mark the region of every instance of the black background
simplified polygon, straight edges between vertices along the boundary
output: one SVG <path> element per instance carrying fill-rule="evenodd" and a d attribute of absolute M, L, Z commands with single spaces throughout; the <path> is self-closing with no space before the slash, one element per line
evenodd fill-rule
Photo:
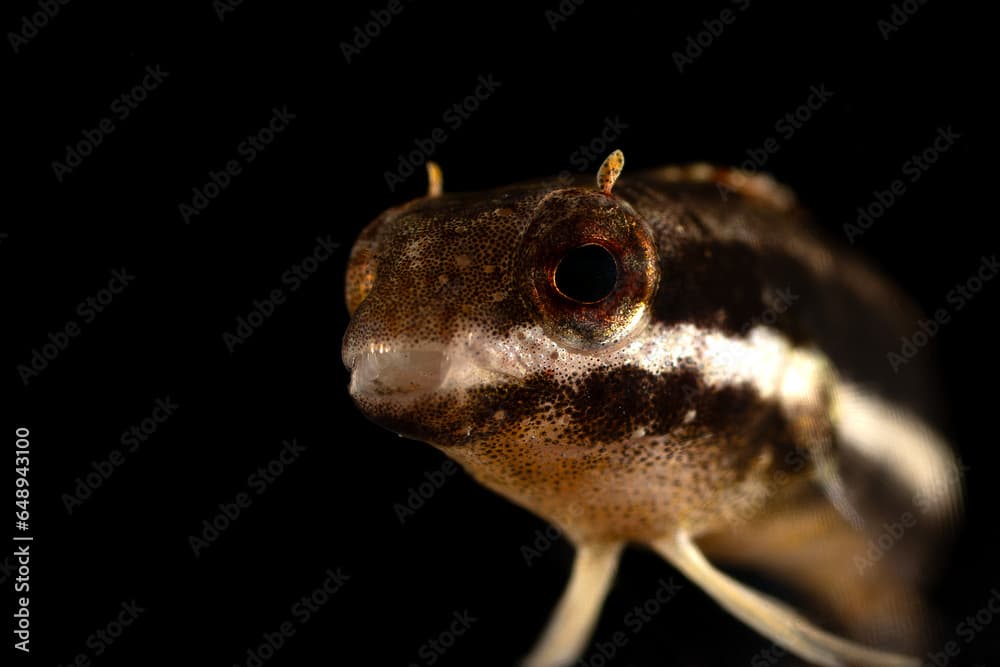
<path fill-rule="evenodd" d="M 721 2 L 658 11 L 587 0 L 552 31 L 545 13 L 557 2 L 531 6 L 409 3 L 348 64 L 340 47 L 385 4 L 298 5 L 247 0 L 220 19 L 212 4 L 83 3 L 66 4 L 17 52 L 5 43 L 8 166 L 0 257 L 7 299 L 12 401 L 4 401 L 9 454 L 16 424 L 32 429 L 33 656 L 38 664 L 68 664 L 81 651 L 98 664 L 246 664 L 246 652 L 289 619 L 291 606 L 322 583 L 327 568 L 341 568 L 351 579 L 267 664 L 429 664 L 419 647 L 448 627 L 453 612 L 468 610 L 477 620 L 438 664 L 509 664 L 528 651 L 569 573 L 571 550 L 558 540 L 528 567 L 521 551 L 546 524 L 456 474 L 402 525 L 393 508 L 445 460 L 427 445 L 400 439 L 363 420 L 349 401 L 339 345 L 347 320 L 342 294 L 344 264 L 353 237 L 378 212 L 424 192 L 422 169 L 391 193 L 383 176 L 488 74 L 502 85 L 434 150 L 449 190 L 481 189 L 578 167 L 571 155 L 616 117 L 629 126 L 613 146 L 625 150 L 628 169 L 703 160 L 738 165 L 772 136 L 781 147 L 760 166 L 791 185 L 834 235 L 901 172 L 903 163 L 949 126 L 962 136 L 857 242 L 858 248 L 931 312 L 996 249 L 995 215 L 983 212 L 995 180 L 977 155 L 987 139 L 972 118 L 993 81 L 979 29 L 986 19 L 951 3 L 930 1 L 885 40 L 876 24 L 893 12 L 889 3 L 750 3 L 746 10 Z M 999 285 L 990 284 L 936 336 L 952 437 L 967 468 L 967 521 L 935 593 L 945 638 L 999 586 L 994 516 L 996 339 L 991 325 Z M 747 664 L 770 644 L 724 613 L 696 588 L 688 586 L 608 664 L 679 665 Z M 177 207 L 238 153 L 237 144 L 266 125 L 275 107 L 286 107 L 296 118 L 205 210 L 185 224 Z M 230 352 L 221 338 L 271 290 L 326 235 L 343 245 L 249 339 Z M 188 540 L 293 438 L 308 449 L 197 558 Z M 596 634 L 600 640 L 623 628 L 623 616 L 675 571 L 645 552 L 628 552 Z M 177 411 L 70 515 L 62 498 L 165 396 L 179 404 Z M 155 64 L 170 75 L 60 183 L 51 167 Z M 26 386 L 15 369 L 71 320 L 82 321 L 76 309 L 121 267 L 137 277 Z M 671 57 L 727 6 L 737 16 L 682 73 Z M 146 610 L 101 656 L 86 641 L 132 599 Z M 790 139 L 777 134 L 774 123 L 806 101 L 814 84 L 835 93 Z M 993 623 L 948 664 L 993 664 L 1000 651 L 1000 623 Z M 21 0 L 5 7 L 3 30 L 17 31 L 39 5 Z"/>

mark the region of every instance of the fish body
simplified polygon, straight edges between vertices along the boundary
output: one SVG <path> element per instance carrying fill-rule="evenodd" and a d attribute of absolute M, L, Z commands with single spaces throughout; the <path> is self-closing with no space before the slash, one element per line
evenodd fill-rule
<path fill-rule="evenodd" d="M 918 588 L 941 536 L 958 513 L 960 493 L 954 456 L 930 425 L 936 402 L 933 380 L 916 361 L 898 374 L 885 357 L 919 320 L 909 301 L 865 264 L 818 233 L 789 190 L 765 176 L 700 164 L 624 174 L 617 151 L 602 167 L 596 188 L 588 180 L 530 182 L 475 194 L 441 194 L 439 181 L 426 196 L 385 212 L 363 230 L 353 249 L 347 271 L 346 302 L 352 317 L 343 342 L 343 360 L 351 372 L 350 393 L 361 410 L 377 424 L 440 448 L 480 483 L 556 525 L 579 549 L 570 585 L 528 665 L 569 665 L 585 646 L 624 544 L 646 545 L 661 554 L 735 615 L 803 658 L 819 664 L 917 664 L 900 653 L 918 651 L 923 608 Z M 801 613 L 740 584 L 713 567 L 712 561 L 754 568 L 801 593 L 811 607 Z M 896 549 L 872 559 L 869 547 L 883 525 L 905 515 L 914 519 Z"/>

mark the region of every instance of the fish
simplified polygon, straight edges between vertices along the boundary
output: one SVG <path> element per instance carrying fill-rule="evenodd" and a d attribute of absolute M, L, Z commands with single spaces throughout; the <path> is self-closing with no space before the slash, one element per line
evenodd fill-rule
<path fill-rule="evenodd" d="M 624 154 L 617 149 L 601 164 L 597 175 L 530 181 L 477 193 L 445 193 L 441 169 L 428 162 L 428 194 L 383 212 L 360 232 L 348 258 L 344 299 L 350 318 L 341 347 L 352 399 L 365 417 L 396 434 L 430 444 L 452 459 L 479 483 L 554 525 L 576 548 L 569 582 L 539 640 L 523 662 L 530 667 L 567 666 L 583 656 L 626 547 L 648 549 L 659 555 L 731 614 L 785 650 L 815 665 L 919 666 L 928 621 L 924 589 L 962 512 L 961 466 L 938 426 L 941 400 L 930 361 L 918 356 L 901 372 L 886 357 L 917 324 L 919 313 L 902 293 L 857 255 L 821 231 L 790 189 L 765 174 L 698 163 L 624 173 Z M 761 591 L 725 571 L 758 572 L 778 593 Z"/>

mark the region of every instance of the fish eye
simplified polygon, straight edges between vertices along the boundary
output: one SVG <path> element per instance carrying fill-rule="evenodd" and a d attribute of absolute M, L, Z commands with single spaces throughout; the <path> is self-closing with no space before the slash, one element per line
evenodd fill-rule
<path fill-rule="evenodd" d="M 596 243 L 589 243 L 570 249 L 558 262 L 553 277 L 553 286 L 561 295 L 570 300 L 582 304 L 594 304 L 610 296 L 618 281 L 618 266 L 616 260 L 608 249 Z"/>
<path fill-rule="evenodd" d="M 597 192 L 569 188 L 551 192 L 539 203 L 521 241 L 516 272 L 527 300 L 533 305 L 547 334 L 567 347 L 579 350 L 604 349 L 624 343 L 647 319 L 659 281 L 658 252 L 649 226 L 625 201 Z"/>

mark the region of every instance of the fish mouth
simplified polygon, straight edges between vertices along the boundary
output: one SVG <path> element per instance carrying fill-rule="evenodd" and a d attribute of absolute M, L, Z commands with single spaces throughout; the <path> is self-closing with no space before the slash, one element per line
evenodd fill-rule
<path fill-rule="evenodd" d="M 355 400 L 370 403 L 407 403 L 419 398 L 448 395 L 459 396 L 469 389 L 509 382 L 522 376 L 515 370 L 496 367 L 481 356 L 460 346 L 436 345 L 394 345 L 383 343 L 371 343 L 360 349 L 345 350 L 344 363 L 351 372 L 349 392 Z"/>
<path fill-rule="evenodd" d="M 353 397 L 374 399 L 411 398 L 433 394 L 442 386 L 451 366 L 451 360 L 445 349 L 432 347 L 401 349 L 380 345 L 372 345 L 356 354 L 349 360 L 345 359 L 345 364 L 351 370 L 350 392 Z"/>
<path fill-rule="evenodd" d="M 344 361 L 351 371 L 349 392 L 356 405 L 367 418 L 400 436 L 441 446 L 448 444 L 468 444 L 475 428 L 467 409 L 467 389 L 498 374 L 470 365 L 464 355 L 451 353 L 444 347 L 399 348 L 376 344 L 357 351 Z"/>

